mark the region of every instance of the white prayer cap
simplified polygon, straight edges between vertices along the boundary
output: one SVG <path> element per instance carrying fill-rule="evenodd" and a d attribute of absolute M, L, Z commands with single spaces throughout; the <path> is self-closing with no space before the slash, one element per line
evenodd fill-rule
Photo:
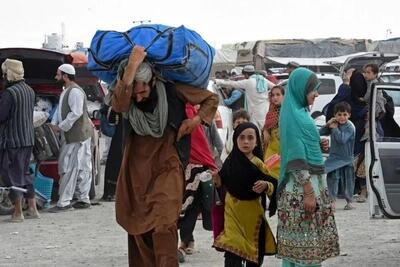
<path fill-rule="evenodd" d="M 251 73 L 255 72 L 255 67 L 252 65 L 247 65 L 243 68 L 242 72 Z"/>
<path fill-rule="evenodd" d="M 75 75 L 76 73 L 75 68 L 70 64 L 62 64 L 58 69 L 63 72 L 70 75 Z"/>

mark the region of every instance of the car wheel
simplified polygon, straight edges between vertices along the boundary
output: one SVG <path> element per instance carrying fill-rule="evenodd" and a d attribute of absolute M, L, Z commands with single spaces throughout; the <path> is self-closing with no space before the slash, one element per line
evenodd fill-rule
<path fill-rule="evenodd" d="M 0 215 L 10 215 L 13 213 L 14 209 L 14 208 L 11 202 L 8 197 L 7 193 L 0 193 Z"/>

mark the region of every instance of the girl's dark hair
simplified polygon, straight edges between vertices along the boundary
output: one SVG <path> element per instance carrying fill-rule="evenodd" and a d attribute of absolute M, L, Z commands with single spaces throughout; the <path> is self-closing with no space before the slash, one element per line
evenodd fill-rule
<path fill-rule="evenodd" d="M 282 95 L 286 94 L 285 93 L 285 88 L 283 86 L 279 85 L 277 85 L 273 86 L 270 90 L 270 93 L 272 93 L 272 91 L 276 89 L 280 89 Z"/>
<path fill-rule="evenodd" d="M 240 109 L 236 111 L 235 111 L 232 116 L 232 122 L 235 122 L 237 119 L 242 118 L 248 120 L 246 121 L 250 121 L 250 117 L 249 113 L 245 110 L 244 109 Z"/>
<path fill-rule="evenodd" d="M 342 102 L 337 103 L 334 107 L 334 114 L 336 114 L 338 112 L 346 112 L 351 113 L 351 107 L 349 103 L 348 105 L 348 103 L 344 101 Z"/>

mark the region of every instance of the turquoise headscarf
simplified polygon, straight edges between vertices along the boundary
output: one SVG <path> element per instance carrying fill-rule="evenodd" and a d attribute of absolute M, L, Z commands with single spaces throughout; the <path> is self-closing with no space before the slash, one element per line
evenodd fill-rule
<path fill-rule="evenodd" d="M 310 115 L 307 100 L 307 94 L 313 91 L 317 91 L 320 85 L 315 73 L 305 68 L 298 68 L 290 74 L 289 79 L 280 113 L 279 125 L 280 131 L 280 140 L 281 166 L 280 177 L 278 187 L 278 191 L 282 190 L 287 182 L 288 172 L 296 170 L 308 170 L 314 174 L 324 173 L 324 164 L 320 146 L 320 136 L 313 120 Z"/>

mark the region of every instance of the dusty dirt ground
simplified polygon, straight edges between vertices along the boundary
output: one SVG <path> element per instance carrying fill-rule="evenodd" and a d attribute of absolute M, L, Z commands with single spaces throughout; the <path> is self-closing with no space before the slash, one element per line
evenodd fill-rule
<path fill-rule="evenodd" d="M 54 214 L 42 212 L 42 218 L 38 220 L 26 220 L 22 223 L 16 224 L 5 222 L 8 216 L 0 216 L 0 266 L 20 267 L 24 266 L 33 267 L 55 266 L 59 267 L 102 266 L 106 267 L 117 266 L 127 266 L 127 240 L 125 232 L 116 224 L 114 212 L 114 203 L 103 203 L 99 206 L 94 206 L 88 210 L 76 210 L 58 214 Z M 322 266 L 400 266 L 400 220 L 368 219 L 367 204 L 355 204 L 356 210 L 343 211 L 344 201 L 339 200 L 337 204 L 336 220 L 339 232 L 341 249 L 341 256 L 325 261 Z M 223 254 L 217 252 L 211 248 L 212 240 L 212 234 L 202 229 L 199 223 L 195 231 L 196 251 L 193 255 L 187 257 L 183 267 L 223 266 Z M 280 266 L 282 262 L 274 257 L 265 257 L 264 266 Z M 269 222 L 273 230 L 276 231 L 276 215 Z M 101 198 L 102 186 L 98 185 L 97 196 Z"/>
<path fill-rule="evenodd" d="M 0 216 L 0 266 L 38 266 L 102 266 L 106 267 L 115 266 L 127 266 L 127 255 L 126 236 L 124 232 L 114 221 L 114 203 L 103 203 L 99 206 L 94 206 L 89 210 L 76 210 L 59 214 L 42 213 L 42 218 L 38 220 L 27 220 L 20 224 L 13 224 L 5 222 L 6 216 Z M 368 219 L 367 204 L 356 204 L 356 210 L 348 211 L 342 210 L 344 202 L 339 200 L 336 218 L 340 236 L 341 256 L 326 261 L 322 266 L 400 266 L 400 220 Z M 195 233 L 196 243 L 196 254 L 187 257 L 187 261 L 181 266 L 223 266 L 223 254 L 217 252 L 211 248 L 212 239 L 211 233 L 203 230 L 199 223 Z M 280 266 L 280 261 L 274 257 L 266 257 L 263 266 Z M 276 230 L 276 218 L 271 218 L 270 223 L 272 228 Z"/>

